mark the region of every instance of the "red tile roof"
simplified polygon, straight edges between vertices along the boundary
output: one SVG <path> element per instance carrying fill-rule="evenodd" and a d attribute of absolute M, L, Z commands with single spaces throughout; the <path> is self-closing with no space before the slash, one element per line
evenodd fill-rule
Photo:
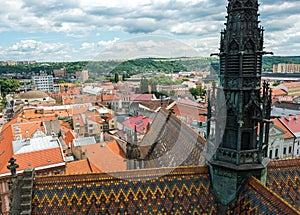
<path fill-rule="evenodd" d="M 16 160 L 16 162 L 19 166 L 18 171 L 23 170 L 27 168 L 33 168 L 46 167 L 51 165 L 60 164 L 64 163 L 64 160 L 61 149 L 59 147 L 55 148 L 44 150 L 34 152 L 19 154 L 13 155 L 13 156 Z M 6 168 L 5 164 L 0 171 L 0 174 L 7 173 L 10 171 Z"/>
<path fill-rule="evenodd" d="M 82 159 L 84 160 L 80 160 L 66 163 L 66 174 L 79 174 L 92 173 L 93 171 L 93 170 L 88 159 Z"/>
<path fill-rule="evenodd" d="M 16 125 L 18 125 L 21 130 L 22 139 L 26 138 L 27 136 L 28 138 L 32 137 L 33 133 L 34 133 L 38 130 L 45 132 L 45 128 L 42 122 L 40 121 L 34 121 L 36 122 L 31 122 L 15 124 Z M 16 135 L 16 134 L 17 133 L 13 134 Z"/>
<path fill-rule="evenodd" d="M 154 94 L 133 94 L 130 99 L 132 100 L 130 101 L 149 101 L 153 100 L 154 96 Z"/>
<path fill-rule="evenodd" d="M 76 134 L 71 130 L 69 130 L 66 134 L 65 132 L 64 138 L 64 142 L 69 146 L 71 146 L 71 144 L 76 137 Z"/>
<path fill-rule="evenodd" d="M 133 116 L 121 123 L 125 126 L 133 130 L 136 128 L 137 132 L 141 134 L 145 134 L 147 132 L 147 128 L 148 124 L 152 122 L 153 121 L 149 118 L 141 115 L 137 116 Z"/>
<path fill-rule="evenodd" d="M 277 89 L 279 90 L 273 90 L 272 92 L 272 96 L 282 96 L 287 95 L 287 92 L 282 89 Z"/>
<path fill-rule="evenodd" d="M 288 87 L 300 87 L 300 83 L 296 82 L 285 82 L 281 84 L 285 86 Z"/>
<path fill-rule="evenodd" d="M 102 101 L 111 101 L 120 100 L 120 97 L 116 96 L 118 95 L 109 94 L 105 94 L 103 95 L 102 96 Z"/>
<path fill-rule="evenodd" d="M 195 120 L 197 121 L 206 122 L 206 117 L 203 115 L 207 113 L 207 110 L 199 107 L 200 106 L 196 106 L 184 105 L 180 103 L 177 103 L 172 107 L 175 114 L 185 118 L 186 122 L 190 124 L 191 123 Z"/>
<path fill-rule="evenodd" d="M 8 164 L 8 161 L 13 154 L 13 146 L 12 148 L 13 134 L 12 127 L 10 126 L 8 126 L 1 131 L 0 136 L 0 170 L 3 169 L 5 169 Z"/>
<path fill-rule="evenodd" d="M 284 137 L 285 139 L 294 138 L 294 136 L 279 119 L 275 118 L 277 119 L 274 119 L 272 120 L 275 126 L 276 126 L 285 132 Z"/>
<path fill-rule="evenodd" d="M 117 152 L 116 154 L 115 146 L 112 146 L 112 144 L 118 145 L 114 139 L 113 143 L 106 143 L 103 147 L 99 144 L 95 144 L 82 146 L 82 151 L 86 151 L 87 153 L 87 157 L 90 163 L 100 171 L 103 172 L 110 172 L 121 171 L 126 170 L 126 163 L 124 157 L 120 156 Z"/>
<path fill-rule="evenodd" d="M 295 134 L 296 133 L 300 132 L 300 114 L 299 114 L 295 116 L 291 116 L 281 117 L 280 120 L 289 130 Z"/>
<path fill-rule="evenodd" d="M 192 106 L 201 107 L 205 108 L 207 105 L 205 104 L 201 104 L 197 102 L 190 99 L 178 99 L 176 102 L 176 103 L 181 104 Z"/>

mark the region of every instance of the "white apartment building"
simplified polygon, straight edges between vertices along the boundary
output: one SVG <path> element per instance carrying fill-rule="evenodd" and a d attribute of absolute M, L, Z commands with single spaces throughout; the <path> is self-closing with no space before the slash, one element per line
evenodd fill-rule
<path fill-rule="evenodd" d="M 45 92 L 53 92 L 54 90 L 54 79 L 52 75 L 42 75 L 40 76 L 34 76 L 32 77 L 32 81 L 37 90 L 39 90 Z"/>

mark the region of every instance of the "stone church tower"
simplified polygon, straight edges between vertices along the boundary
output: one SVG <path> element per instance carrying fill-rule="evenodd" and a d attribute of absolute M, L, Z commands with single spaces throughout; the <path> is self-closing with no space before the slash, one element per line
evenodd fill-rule
<path fill-rule="evenodd" d="M 262 56 L 267 53 L 263 51 L 264 29 L 259 26 L 258 0 L 230 0 L 227 9 L 228 15 L 225 29 L 221 32 L 220 53 L 216 54 L 220 57 L 220 64 L 219 85 L 216 90 L 217 96 L 212 95 L 211 98 L 208 116 L 208 121 L 214 121 L 215 125 L 215 135 L 208 131 L 207 146 L 207 151 L 213 155 L 209 161 L 210 168 L 213 186 L 215 192 L 221 202 L 226 205 L 234 199 L 242 185 L 250 176 L 254 176 L 264 182 L 266 177 L 266 167 L 269 161 L 265 158 L 265 153 L 268 142 L 271 102 L 271 91 L 267 83 L 261 84 Z M 211 110 L 217 112 L 223 112 L 222 117 L 212 117 L 214 113 L 210 112 Z M 221 123 L 225 124 L 223 131 L 218 128 Z M 223 97 L 224 105 L 220 104 L 218 98 Z"/>

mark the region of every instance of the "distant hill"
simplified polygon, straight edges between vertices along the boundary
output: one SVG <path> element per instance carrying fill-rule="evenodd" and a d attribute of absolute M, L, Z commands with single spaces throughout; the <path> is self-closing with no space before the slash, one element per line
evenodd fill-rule
<path fill-rule="evenodd" d="M 88 69 L 92 78 L 96 78 L 103 75 L 107 76 L 116 73 L 122 74 L 125 70 L 127 74 L 135 74 L 149 72 L 157 72 L 176 73 L 182 71 L 205 71 L 218 72 L 219 68 L 219 59 L 215 57 L 210 57 L 188 58 L 182 57 L 184 58 L 146 58 L 124 61 L 108 61 L 90 62 L 86 61 L 74 62 L 42 62 L 30 65 L 4 66 L 0 66 L 0 74 L 19 74 L 18 77 L 22 76 L 25 78 L 30 78 L 32 74 L 38 74 L 41 70 L 51 74 L 54 69 L 66 68 L 68 73 L 75 73 L 76 71 L 80 71 L 84 69 Z M 272 72 L 273 64 L 284 63 L 291 63 L 300 64 L 300 56 L 267 56 L 263 58 L 263 72 Z"/>

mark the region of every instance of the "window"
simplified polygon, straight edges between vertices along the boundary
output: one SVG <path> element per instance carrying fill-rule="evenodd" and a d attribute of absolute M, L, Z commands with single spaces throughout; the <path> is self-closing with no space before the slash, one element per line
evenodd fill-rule
<path fill-rule="evenodd" d="M 290 146 L 289 149 L 289 154 L 293 153 L 292 152 L 292 146 Z"/>
<path fill-rule="evenodd" d="M 270 150 L 269 153 L 269 158 L 272 159 L 272 150 Z"/>
<path fill-rule="evenodd" d="M 286 147 L 284 147 L 283 153 L 285 156 L 286 152 Z"/>
<path fill-rule="evenodd" d="M 275 158 L 278 158 L 278 149 L 276 149 L 275 152 Z"/>

